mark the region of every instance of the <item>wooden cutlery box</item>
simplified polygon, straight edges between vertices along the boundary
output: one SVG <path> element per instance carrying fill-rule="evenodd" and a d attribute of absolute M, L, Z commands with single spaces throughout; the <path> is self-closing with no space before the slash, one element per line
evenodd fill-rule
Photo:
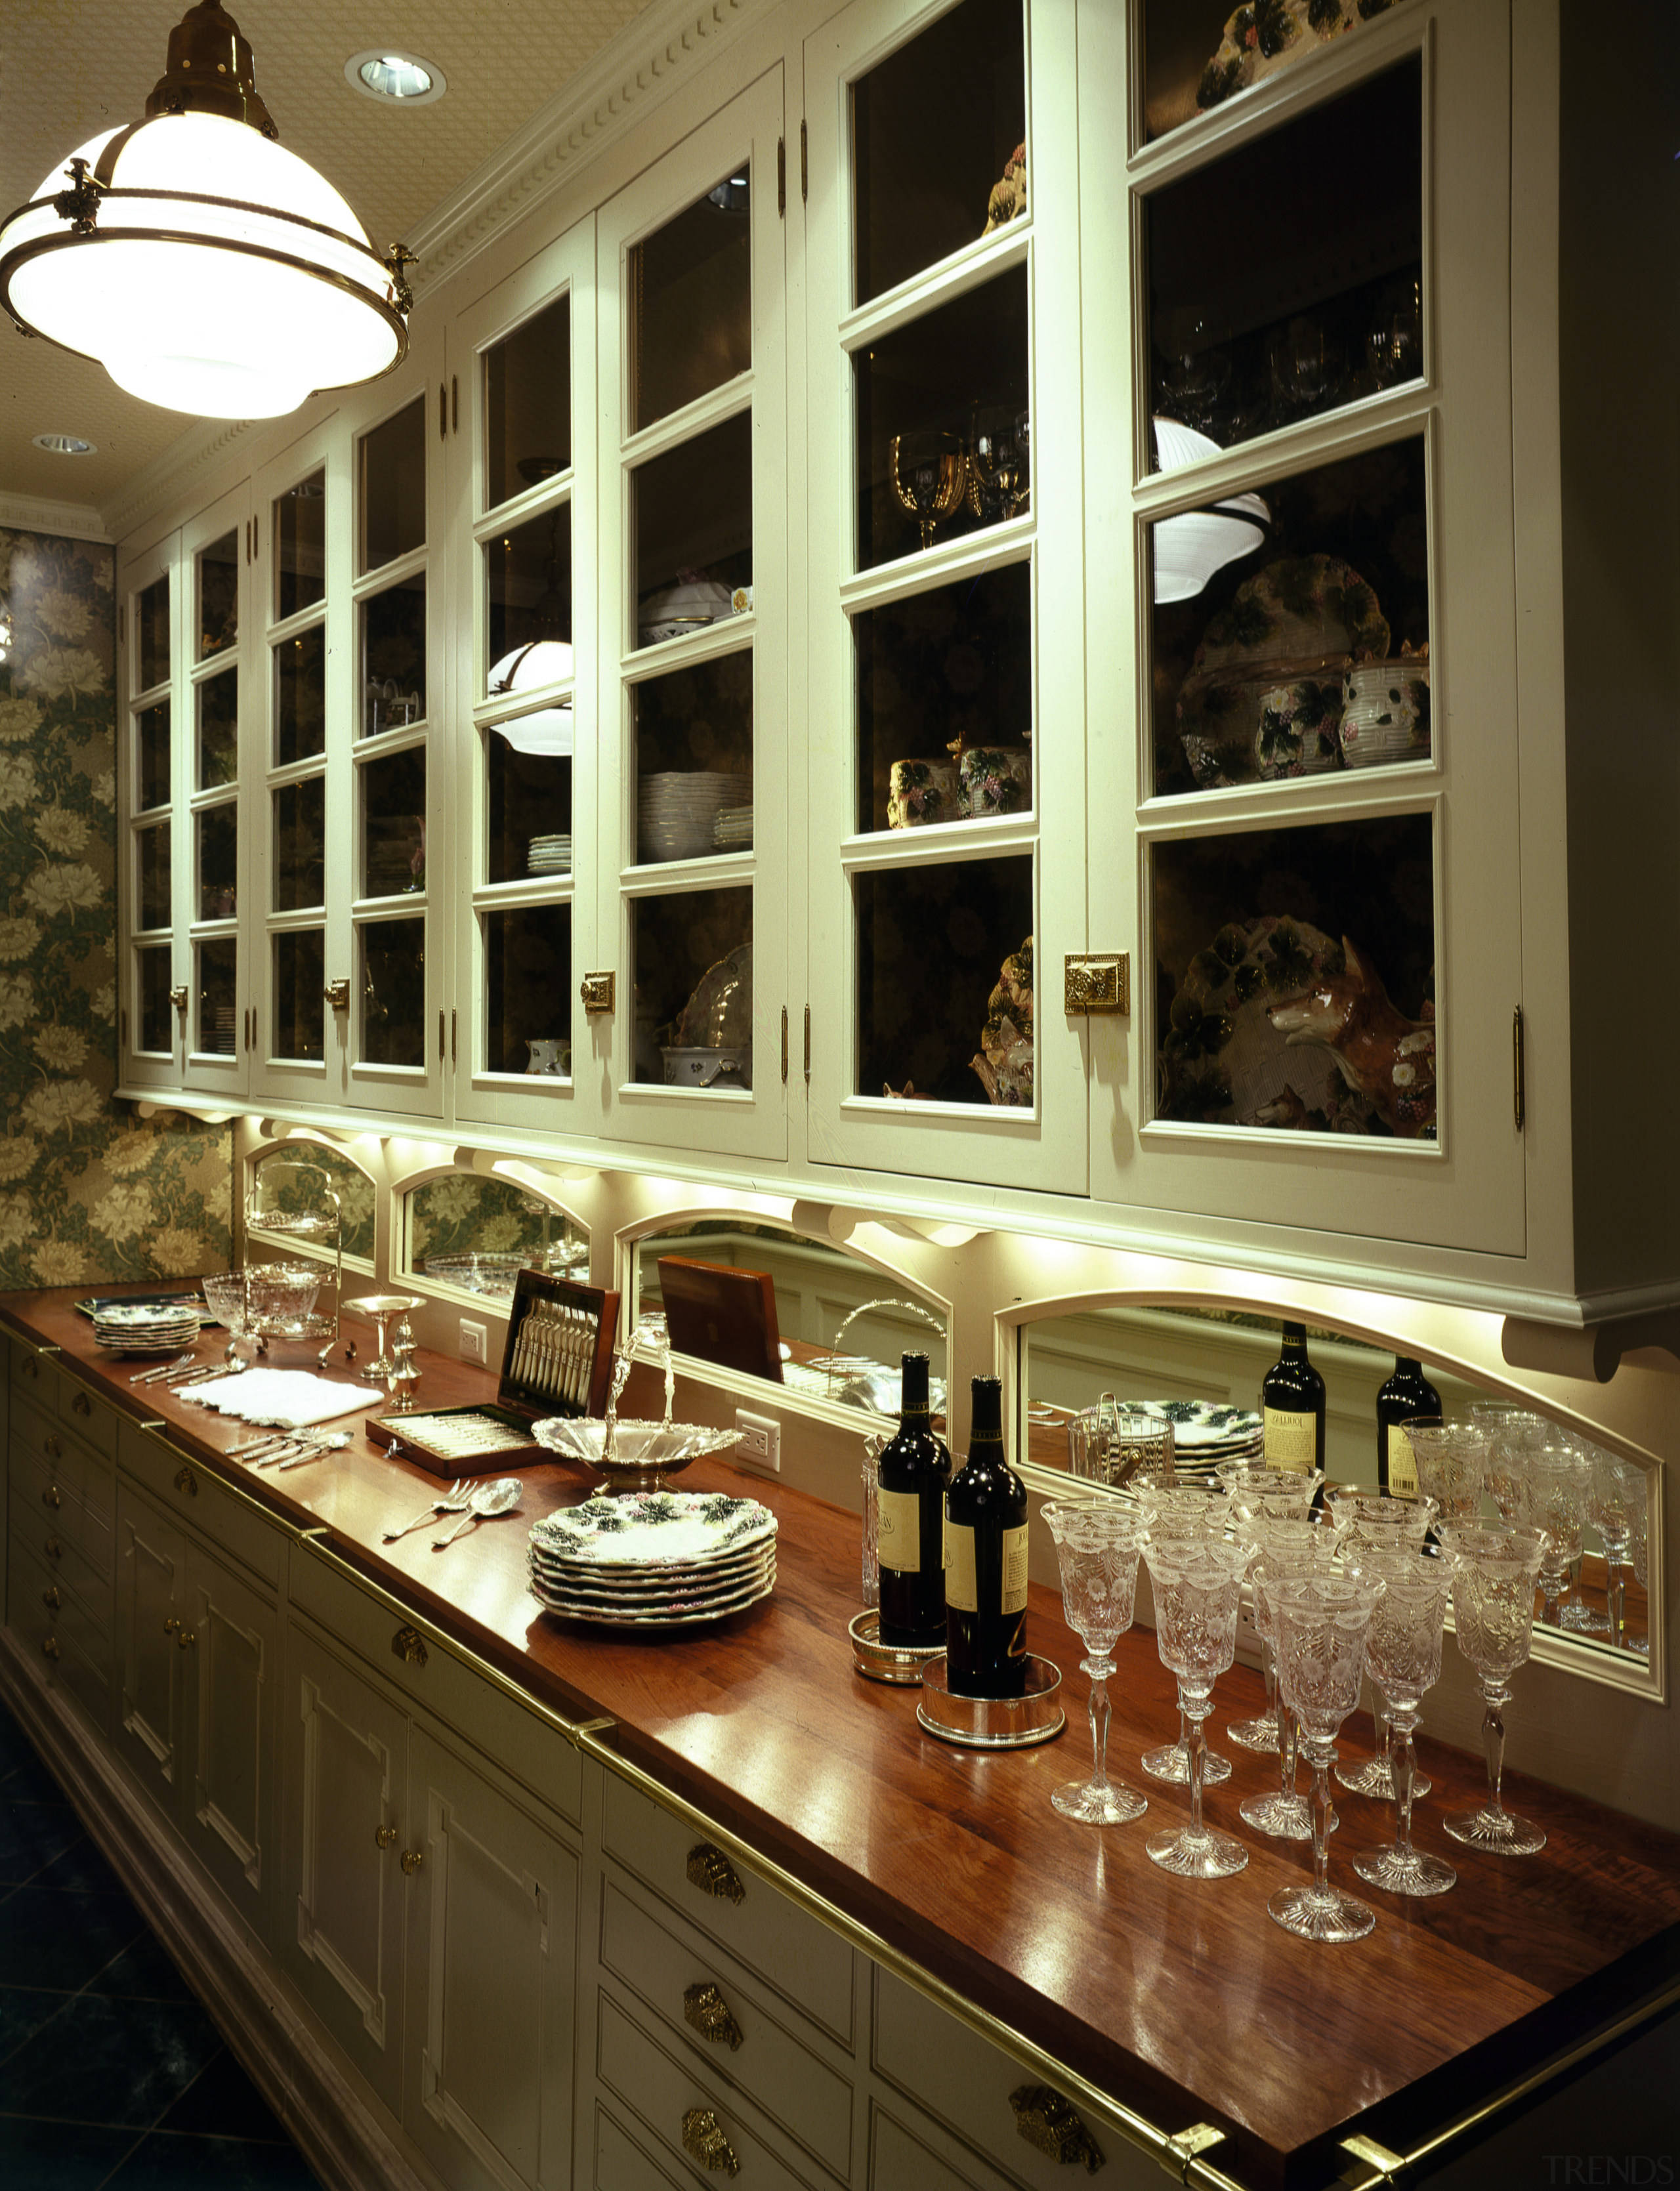
<path fill-rule="evenodd" d="M 371 1441 L 385 1448 L 400 1442 L 402 1458 L 442 1478 L 501 1473 L 509 1460 L 521 1455 L 550 1456 L 530 1436 L 533 1422 L 555 1416 L 598 1417 L 604 1414 L 610 1388 L 620 1297 L 618 1292 L 590 1287 L 528 1268 L 518 1272 L 495 1403 L 369 1418 L 365 1428 Z"/>

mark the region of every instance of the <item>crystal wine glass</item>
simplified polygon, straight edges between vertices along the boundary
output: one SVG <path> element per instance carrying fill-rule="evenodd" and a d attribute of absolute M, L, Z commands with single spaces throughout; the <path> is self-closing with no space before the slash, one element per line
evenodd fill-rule
<path fill-rule="evenodd" d="M 1041 1511 L 1056 1542 L 1067 1619 L 1085 1645 L 1082 1668 L 1091 1679 L 1089 1703 L 1094 1761 L 1090 1782 L 1070 1781 L 1052 1791 L 1051 1806 L 1066 1818 L 1093 1824 L 1123 1824 L 1142 1816 L 1148 1801 L 1127 1787 L 1109 1782 L 1105 1767 L 1110 1712 L 1106 1681 L 1113 1670 L 1113 1648 L 1118 1637 L 1132 1625 L 1138 1558 L 1145 1527 L 1140 1516 L 1118 1502 L 1085 1505 L 1047 1502 Z"/>
<path fill-rule="evenodd" d="M 1336 1545 L 1334 1529 L 1303 1517 L 1297 1520 L 1261 1521 L 1250 1524 L 1260 1553 L 1250 1576 L 1256 1630 L 1276 1669 L 1276 1630 L 1273 1587 L 1277 1582 L 1333 1574 Z M 1299 1728 L 1281 1697 L 1278 1699 L 1273 1744 L 1279 1765 L 1279 1785 L 1271 1794 L 1244 1799 L 1239 1812 L 1245 1823 L 1274 1838 L 1310 1840 L 1313 1830 L 1311 1808 L 1296 1788 Z M 1327 1829 L 1333 1830 L 1336 1822 L 1332 1813 Z"/>
<path fill-rule="evenodd" d="M 1455 1883 L 1456 1873 L 1441 1859 L 1415 1849 L 1411 1836 L 1411 1813 L 1415 1788 L 1415 1733 L 1422 1698 L 1438 1680 L 1441 1670 L 1444 1619 L 1451 1590 L 1448 1562 L 1410 1545 L 1369 1553 L 1359 1572 L 1376 1585 L 1377 1594 L 1367 1639 L 1366 1670 L 1382 1696 L 1394 1739 L 1392 1769 L 1398 1824 L 1393 1843 L 1356 1855 L 1353 1869 L 1366 1882 L 1405 1896 L 1425 1897 L 1446 1892 Z"/>
<path fill-rule="evenodd" d="M 1438 1522 L 1472 1522 L 1478 1517 L 1492 1433 L 1479 1424 L 1453 1420 L 1443 1421 L 1432 1419 L 1407 1421 L 1401 1428 L 1411 1448 L 1420 1492 L 1436 1502 Z"/>
<path fill-rule="evenodd" d="M 231 1365 L 241 1359 L 238 1342 L 247 1335 L 249 1316 L 248 1274 L 242 1266 L 224 1272 L 208 1275 L 199 1280 L 208 1308 L 229 1335 L 224 1360 Z"/>
<path fill-rule="evenodd" d="M 1605 1557 L 1609 1634 L 1619 1648 L 1625 1641 L 1626 1582 L 1622 1571 L 1632 1562 L 1631 1545 L 1636 1516 L 1643 1513 L 1647 1494 L 1644 1471 L 1638 1464 L 1623 1460 L 1600 1447 L 1591 1448 L 1593 1472 L 1591 1517 L 1601 1537 Z"/>
<path fill-rule="evenodd" d="M 1544 1600 L 1540 1619 L 1546 1626 L 1561 1627 L 1560 1602 L 1572 1563 L 1580 1556 L 1592 1482 L 1592 1463 L 1572 1443 L 1557 1441 L 1529 1444 L 1523 1450 L 1520 1493 L 1522 1521 L 1541 1532 L 1544 1540 L 1539 1575 Z"/>
<path fill-rule="evenodd" d="M 1273 1590 L 1281 1689 L 1285 1701 L 1300 1720 L 1302 1743 L 1313 1770 L 1313 1883 L 1281 1890 L 1268 1899 L 1268 1913 L 1284 1929 L 1307 1938 L 1335 1943 L 1362 1938 L 1375 1927 L 1375 1915 L 1366 1904 L 1328 1886 L 1328 1825 L 1331 1806 L 1330 1775 L 1336 1732 L 1357 1703 L 1376 1587 L 1366 1579 L 1317 1577 L 1280 1582 Z"/>
<path fill-rule="evenodd" d="M 1511 1855 L 1535 1853 L 1546 1845 L 1543 1829 L 1503 1809 L 1501 1790 L 1504 1741 L 1503 1711 L 1511 1697 L 1511 1676 L 1529 1659 L 1531 1646 L 1535 1587 L 1544 1551 L 1545 1534 L 1536 1528 L 1486 1522 L 1447 1525 L 1441 1532 L 1442 1548 L 1451 1566 L 1451 1589 L 1458 1648 L 1477 1674 L 1484 1704 L 1483 1731 L 1489 1790 L 1488 1802 L 1478 1811 L 1449 1815 L 1444 1823 L 1450 1836 L 1478 1849 Z"/>
<path fill-rule="evenodd" d="M 1152 1581 L 1159 1656 L 1177 1680 L 1180 1710 L 1188 1724 L 1187 1762 L 1191 1820 L 1187 1827 L 1153 1835 L 1145 1846 L 1150 1859 L 1170 1872 L 1187 1878 L 1212 1879 L 1229 1875 L 1247 1864 L 1247 1852 L 1235 1838 L 1204 1825 L 1203 1816 L 1203 1725 L 1210 1709 L 1213 1682 L 1233 1661 L 1242 1580 L 1254 1554 L 1249 1545 L 1205 1537 L 1173 1542 L 1152 1538 L 1143 1548 Z"/>
<path fill-rule="evenodd" d="M 1363 1492 L 1353 1487 L 1338 1487 L 1325 1497 L 1346 1562 L 1360 1551 L 1399 1542 L 1421 1545 L 1439 1513 L 1435 1500 L 1421 1493 L 1415 1499 L 1395 1498 L 1385 1494 Z M 1380 1695 L 1373 1695 L 1374 1756 L 1356 1765 L 1335 1766 L 1335 1778 L 1347 1790 L 1385 1801 L 1395 1799 L 1392 1763 L 1392 1733 Z M 1413 1793 L 1427 1795 L 1432 1784 L 1424 1778 Z"/>
<path fill-rule="evenodd" d="M 1324 1477 L 1318 1469 L 1298 1471 L 1268 1467 L 1262 1462 L 1233 1461 L 1214 1467 L 1213 1476 L 1227 1494 L 1233 1518 L 1243 1526 L 1267 1520 L 1305 1520 Z M 1275 1659 L 1267 1629 L 1258 1628 L 1267 1699 L 1261 1714 L 1252 1719 L 1227 1723 L 1227 1737 L 1239 1747 L 1267 1755 L 1278 1750 L 1280 1737 L 1277 1699 Z"/>
<path fill-rule="evenodd" d="M 962 507 L 968 486 L 968 460 L 963 441 L 957 435 L 925 429 L 893 436 L 890 447 L 891 482 L 900 506 L 920 522 L 923 550 L 931 548 L 936 526 Z"/>
<path fill-rule="evenodd" d="M 1027 501 L 1028 469 L 1025 449 L 1017 438 L 1014 410 L 994 409 L 977 411 L 974 418 L 968 457 L 970 509 L 977 517 L 986 522 L 1016 516 Z"/>
<path fill-rule="evenodd" d="M 1649 1592 L 1649 1484 L 1642 1480 L 1630 1511 L 1629 1561 L 1642 1592 Z M 1649 1653 L 1649 1627 L 1644 1634 L 1626 1637 L 1626 1648 L 1635 1653 L 1648 1656 Z"/>
<path fill-rule="evenodd" d="M 1165 1484 L 1137 1481 L 1134 1486 L 1151 1538 L 1158 1541 L 1186 1541 L 1194 1539 L 1223 1539 L 1228 1516 L 1227 1500 L 1212 1496 L 1201 1484 Z M 1178 1739 L 1142 1755 L 1140 1767 L 1152 1778 L 1172 1784 L 1186 1784 L 1189 1776 L 1188 1723 L 1181 1711 Z M 1204 1747 L 1203 1782 L 1210 1786 L 1230 1778 L 1231 1761 Z"/>
<path fill-rule="evenodd" d="M 1484 1488 L 1492 1499 L 1501 1518 L 1511 1525 L 1523 1522 L 1523 1455 L 1529 1443 L 1545 1440 L 1549 1426 L 1542 1417 L 1514 1403 L 1497 1402 L 1473 1402 L 1469 1408 L 1472 1420 L 1488 1431 L 1489 1442 L 1484 1468 Z"/>

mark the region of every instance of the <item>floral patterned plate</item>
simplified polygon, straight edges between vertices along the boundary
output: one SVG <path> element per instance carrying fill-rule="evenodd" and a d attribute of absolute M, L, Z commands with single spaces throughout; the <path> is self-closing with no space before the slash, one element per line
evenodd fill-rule
<path fill-rule="evenodd" d="M 578 1563 L 612 1572 L 635 1568 L 703 1568 L 751 1544 L 775 1537 L 777 1517 L 755 1500 L 719 1494 L 660 1491 L 610 1498 L 599 1496 L 536 1522 L 530 1534 L 532 1546 Z"/>
<path fill-rule="evenodd" d="M 690 1599 L 675 1601 L 663 1609 L 610 1608 L 552 1598 L 533 1579 L 532 1591 L 547 1609 L 563 1617 L 601 1625 L 660 1630 L 720 1618 L 750 1607 L 772 1593 L 775 1579 L 773 1569 L 765 1579 L 732 1594 L 715 1598 L 698 1593 Z"/>

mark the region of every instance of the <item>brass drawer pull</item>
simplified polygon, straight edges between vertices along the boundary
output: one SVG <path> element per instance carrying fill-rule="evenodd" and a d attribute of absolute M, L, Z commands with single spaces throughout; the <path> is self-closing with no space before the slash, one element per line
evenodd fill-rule
<path fill-rule="evenodd" d="M 196 1475 L 190 1466 L 184 1464 L 178 1471 L 174 1480 L 175 1488 L 195 1498 L 198 1494 L 199 1486 Z"/>
<path fill-rule="evenodd" d="M 37 1380 L 40 1373 L 38 1359 L 32 1355 L 25 1358 L 20 1366 L 23 1371 L 31 1380 Z"/>
<path fill-rule="evenodd" d="M 42 1602 L 48 1609 L 55 1611 L 61 1608 L 62 1603 L 61 1594 L 56 1584 L 53 1584 L 42 1593 Z"/>
<path fill-rule="evenodd" d="M 703 1842 L 695 1846 L 688 1854 L 686 1868 L 687 1880 L 699 1890 L 718 1898 L 726 1898 L 737 1905 L 744 1900 L 745 1888 L 737 1873 L 725 1855 L 713 1845 Z"/>
<path fill-rule="evenodd" d="M 179 1631 L 182 1625 L 176 1616 L 167 1616 L 162 1625 L 162 1632 L 167 1636 L 174 1635 Z"/>
<path fill-rule="evenodd" d="M 88 1395 L 84 1391 L 77 1390 L 72 1396 L 71 1407 L 74 1413 L 84 1418 L 91 1417 L 92 1404 Z"/>
<path fill-rule="evenodd" d="M 424 1861 L 424 1852 L 419 1850 L 404 1850 L 400 1858 L 401 1868 L 405 1875 L 411 1876 L 420 1870 Z"/>
<path fill-rule="evenodd" d="M 179 1630 L 176 1639 L 179 1648 L 184 1651 L 196 1645 L 196 1631 L 182 1626 Z"/>
<path fill-rule="evenodd" d="M 683 1994 L 683 2013 L 686 2022 L 710 2044 L 727 2043 L 732 2051 L 738 2050 L 743 2040 L 743 2033 L 715 1983 L 703 1982 L 688 1986 Z"/>
<path fill-rule="evenodd" d="M 686 2110 L 682 2119 L 681 2144 L 691 2159 L 710 2171 L 721 2171 L 732 2177 L 739 2174 L 739 2159 L 726 2137 L 715 2110 L 706 2108 Z"/>
<path fill-rule="evenodd" d="M 43 1492 L 42 1498 L 43 1503 L 50 1509 L 58 1510 L 62 1506 L 62 1498 L 59 1488 L 54 1483 Z"/>
<path fill-rule="evenodd" d="M 60 1647 L 55 1637 L 49 1634 L 43 1642 L 43 1653 L 50 1659 L 56 1660 L 60 1657 Z"/>
<path fill-rule="evenodd" d="M 55 1434 L 49 1434 L 43 1441 L 43 1451 L 46 1456 L 54 1460 L 61 1459 L 63 1455 L 63 1448 L 60 1442 Z"/>
<path fill-rule="evenodd" d="M 398 1830 L 395 1825 L 386 1824 L 376 1828 L 374 1835 L 376 1847 L 383 1852 L 393 1846 L 398 1836 Z"/>
<path fill-rule="evenodd" d="M 428 1660 L 427 1647 L 419 1630 L 412 1625 L 403 1625 L 394 1635 L 391 1646 L 393 1655 L 404 1663 L 424 1669 Z"/>
<path fill-rule="evenodd" d="M 62 1546 L 60 1541 L 54 1536 L 50 1536 L 45 1540 L 44 1548 L 47 1556 L 55 1561 L 62 1557 Z"/>
<path fill-rule="evenodd" d="M 1096 2174 L 1106 2160 L 1076 2111 L 1066 2099 L 1045 2085 L 1021 2086 L 1009 2096 L 1015 2114 L 1018 2135 L 1060 2165 L 1083 2164 L 1087 2173 Z"/>

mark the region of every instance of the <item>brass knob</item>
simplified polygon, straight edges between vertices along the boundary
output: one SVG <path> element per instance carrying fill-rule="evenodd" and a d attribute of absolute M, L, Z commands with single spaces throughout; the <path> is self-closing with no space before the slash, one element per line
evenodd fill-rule
<path fill-rule="evenodd" d="M 47 1457 L 55 1460 L 62 1457 L 63 1450 L 61 1443 L 55 1434 L 50 1434 L 43 1440 L 43 1451 Z"/>
<path fill-rule="evenodd" d="M 418 1629 L 411 1625 L 405 1625 L 394 1634 L 391 1648 L 393 1654 L 404 1663 L 423 1668 L 427 1665 L 428 1653 L 424 1641 Z"/>
<path fill-rule="evenodd" d="M 398 1830 L 394 1824 L 383 1824 L 376 1828 L 374 1835 L 376 1847 L 382 1852 L 389 1849 L 397 1841 Z"/>
<path fill-rule="evenodd" d="M 691 2159 L 709 2171 L 723 2172 L 732 2177 L 739 2174 L 739 2159 L 727 2139 L 714 2108 L 705 2108 L 688 2109 L 682 2117 L 681 2144 Z"/>
<path fill-rule="evenodd" d="M 743 2033 L 715 1983 L 702 1981 L 686 1988 L 683 1996 L 683 2016 L 687 2023 L 710 2044 L 727 2043 L 732 2051 L 738 2050 L 743 2040 Z"/>
<path fill-rule="evenodd" d="M 166 1617 L 163 1625 L 163 1633 L 167 1636 L 174 1635 L 180 1628 L 182 1624 L 177 1617 L 171 1615 Z"/>
<path fill-rule="evenodd" d="M 56 1661 L 60 1656 L 60 1647 L 54 1636 L 49 1635 L 43 1640 L 43 1649 L 45 1655 Z"/>
<path fill-rule="evenodd" d="M 615 1010 L 616 975 L 613 970 L 586 973 L 582 979 L 579 990 L 580 999 L 587 1015 L 610 1014 Z"/>
<path fill-rule="evenodd" d="M 690 1882 L 701 1891 L 719 1898 L 726 1898 L 737 1905 L 744 1900 L 745 1888 L 737 1873 L 725 1855 L 712 1844 L 702 1842 L 690 1851 L 685 1869 Z"/>
<path fill-rule="evenodd" d="M 175 1488 L 191 1496 L 197 1496 L 199 1488 L 197 1477 L 191 1467 L 184 1464 L 178 1471 L 174 1480 Z"/>
<path fill-rule="evenodd" d="M 52 1484 L 42 1494 L 43 1504 L 55 1511 L 62 1506 L 61 1494 L 57 1485 Z"/>
<path fill-rule="evenodd" d="M 401 1867 L 405 1875 L 411 1876 L 421 1869 L 424 1859 L 423 1850 L 404 1850 L 400 1858 Z"/>
<path fill-rule="evenodd" d="M 1104 2164 L 1105 2157 L 1075 2110 L 1065 2098 L 1045 2085 L 1018 2087 L 1010 2097 L 1019 2136 L 1059 2165 L 1083 2165 L 1087 2173 L 1095 2174 Z"/>
<path fill-rule="evenodd" d="M 62 1603 L 61 1594 L 56 1584 L 53 1584 L 41 1594 L 43 1605 L 51 1610 L 60 1609 Z"/>
<path fill-rule="evenodd" d="M 340 977 L 325 984 L 322 996 L 334 1012 L 349 1012 L 350 999 L 350 983 L 348 977 Z"/>
<path fill-rule="evenodd" d="M 183 1627 L 179 1629 L 176 1638 L 179 1648 L 184 1651 L 195 1646 L 197 1639 L 194 1630 Z"/>
<path fill-rule="evenodd" d="M 47 1556 L 57 1562 L 62 1556 L 62 1547 L 60 1540 L 54 1536 L 50 1536 L 45 1540 L 44 1548 Z"/>
<path fill-rule="evenodd" d="M 39 1362 L 34 1356 L 25 1357 L 22 1366 L 25 1374 L 31 1380 L 38 1379 L 39 1374 Z"/>
<path fill-rule="evenodd" d="M 89 1396 L 84 1391 L 77 1390 L 71 1397 L 72 1412 L 83 1417 L 90 1417 L 92 1410 Z"/>

